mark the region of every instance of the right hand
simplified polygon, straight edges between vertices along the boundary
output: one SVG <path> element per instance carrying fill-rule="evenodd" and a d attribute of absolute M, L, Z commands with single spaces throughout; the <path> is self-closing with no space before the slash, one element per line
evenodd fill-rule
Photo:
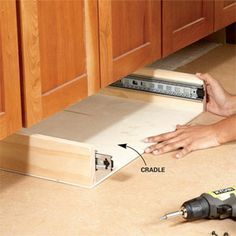
<path fill-rule="evenodd" d="M 230 107 L 229 104 L 232 97 L 232 95 L 231 95 L 223 89 L 223 88 L 219 83 L 219 82 L 212 78 L 209 74 L 205 74 L 197 73 L 196 76 L 200 79 L 204 81 L 206 85 L 207 95 L 208 95 L 207 100 L 207 111 L 222 116 L 229 116 L 231 115 L 229 107 Z"/>
<path fill-rule="evenodd" d="M 217 123 L 212 125 L 177 125 L 176 130 L 172 132 L 162 134 L 146 138 L 144 141 L 147 143 L 155 143 L 145 149 L 145 153 L 151 153 L 155 155 L 159 155 L 168 152 L 172 151 L 177 150 L 176 158 L 181 158 L 191 152 L 196 150 L 209 148 L 210 147 L 214 147 L 220 145 L 218 138 L 219 129 L 218 127 L 219 125 Z"/>

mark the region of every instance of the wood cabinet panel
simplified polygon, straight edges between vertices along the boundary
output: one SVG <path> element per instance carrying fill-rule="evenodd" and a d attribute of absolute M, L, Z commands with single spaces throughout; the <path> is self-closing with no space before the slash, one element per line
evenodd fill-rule
<path fill-rule="evenodd" d="M 236 0 L 223 0 L 224 4 L 224 7 L 226 7 L 236 2 L 234 1 Z"/>
<path fill-rule="evenodd" d="M 173 29 L 175 30 L 180 28 L 184 26 L 189 23 L 197 21 L 198 19 L 202 17 L 202 12 L 203 2 L 201 1 L 179 1 L 178 4 L 178 8 L 173 10 L 173 19 L 175 19 L 173 22 Z M 185 13 L 183 14 L 181 10 L 184 10 Z M 173 2 L 173 0 L 171 4 L 175 4 Z"/>
<path fill-rule="evenodd" d="M 1 64 L 0 69 L 0 115 L 3 111 L 4 113 L 4 99 L 3 84 L 3 71 L 2 64 L 3 66 L 2 53 L 2 49 L 1 51 L 2 47 L 1 36 L 0 34 L 0 51 L 1 49 L 0 54 L 0 66 Z"/>
<path fill-rule="evenodd" d="M 18 55 L 17 34 L 16 8 L 15 1 L 0 1 L 0 139 L 2 139 L 8 135 L 9 135 L 21 128 L 21 111 L 20 84 Z"/>
<path fill-rule="evenodd" d="M 79 1 L 75 0 L 71 1 L 56 1 L 52 0 L 48 1 L 35 0 L 33 1 L 19 1 L 19 8 L 21 27 L 21 41 L 24 91 L 25 125 L 29 126 L 54 113 L 98 90 L 100 86 L 98 52 L 98 39 L 96 35 L 98 23 L 97 12 L 97 5 L 96 1 Z"/>
<path fill-rule="evenodd" d="M 85 57 L 86 59 L 84 40 L 84 19 L 83 12 L 84 6 L 83 1 L 67 1 L 62 4 L 58 1 L 49 1 L 41 2 L 38 3 L 38 21 L 40 56 L 42 88 L 42 93 L 44 94 L 80 76 L 85 76 L 86 72 Z"/>
<path fill-rule="evenodd" d="M 219 1 L 215 1 L 215 15 L 214 30 L 216 31 L 232 23 L 236 22 L 236 0 L 223 0 Z"/>
<path fill-rule="evenodd" d="M 207 0 L 176 1 L 168 0 L 163 0 L 162 5 L 162 27 L 163 33 L 162 37 L 163 49 L 162 47 L 164 57 L 200 39 L 213 32 L 213 1 Z"/>
<path fill-rule="evenodd" d="M 139 68 L 161 57 L 161 2 L 156 0 L 150 1 L 129 0 L 125 1 L 113 0 L 109 1 L 105 0 L 99 0 L 99 26 L 100 48 L 101 83 L 102 88 Z"/>
<path fill-rule="evenodd" d="M 123 55 L 123 54 L 148 42 L 148 21 L 147 17 L 149 16 L 148 1 L 112 1 L 111 9 L 112 15 L 112 39 L 113 45 L 112 43 L 113 54 L 114 58 L 116 58 Z"/>

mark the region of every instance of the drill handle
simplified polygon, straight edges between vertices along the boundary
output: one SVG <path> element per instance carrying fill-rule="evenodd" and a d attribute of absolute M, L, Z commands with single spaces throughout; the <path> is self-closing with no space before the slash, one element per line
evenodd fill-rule
<path fill-rule="evenodd" d="M 230 198 L 228 199 L 227 204 L 229 204 L 232 208 L 232 218 L 236 219 L 236 195 L 232 193 L 231 195 L 230 193 Z"/>
<path fill-rule="evenodd" d="M 201 196 L 206 199 L 209 205 L 209 218 L 218 218 L 222 219 L 230 217 L 231 218 L 236 219 L 236 197 L 235 193 L 233 193 L 229 194 L 228 198 L 224 199 L 224 200 L 219 197 L 215 197 L 210 194 L 203 193 Z"/>

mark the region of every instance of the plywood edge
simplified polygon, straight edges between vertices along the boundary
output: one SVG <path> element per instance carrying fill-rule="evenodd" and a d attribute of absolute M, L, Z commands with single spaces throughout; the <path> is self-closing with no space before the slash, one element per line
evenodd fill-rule
<path fill-rule="evenodd" d="M 143 68 L 138 70 L 133 73 L 133 74 L 138 75 L 150 76 L 156 78 L 160 78 L 173 81 L 187 83 L 193 83 L 199 85 L 203 85 L 203 81 L 199 79 L 198 78 L 196 75 L 192 74 L 179 72 L 167 70 L 158 69 L 154 69 L 149 67 L 145 67 Z"/>
<path fill-rule="evenodd" d="M 154 103 L 158 104 L 158 106 L 163 107 L 167 107 L 171 109 L 178 109 L 178 107 L 184 108 L 187 111 L 197 111 L 201 112 L 205 111 L 205 107 L 204 102 L 199 101 L 195 101 L 167 96 L 161 95 L 155 95 L 157 94 L 147 92 L 128 89 L 113 87 L 110 86 L 100 91 L 100 94 L 111 96 L 116 96 L 129 99 L 138 100 L 140 101 Z"/>
<path fill-rule="evenodd" d="M 94 183 L 95 163 L 95 151 L 93 146 L 73 141 L 36 134 L 32 135 L 27 135 L 19 133 L 11 136 L 5 139 L 0 142 L 0 168 L 4 170 L 11 171 L 19 173 L 38 177 L 64 183 L 80 186 L 92 187 Z"/>

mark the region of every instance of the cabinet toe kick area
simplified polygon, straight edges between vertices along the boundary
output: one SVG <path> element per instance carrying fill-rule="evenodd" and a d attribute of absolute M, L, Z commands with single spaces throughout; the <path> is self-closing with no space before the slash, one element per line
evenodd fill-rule
<path fill-rule="evenodd" d="M 13 135 L 0 142 L 0 169 L 37 177 L 78 186 L 87 187 L 93 187 L 138 157 L 137 153 L 130 149 L 123 148 L 118 144 L 127 144 L 142 154 L 145 148 L 150 145 L 143 141 L 146 137 L 174 130 L 177 124 L 185 124 L 200 114 L 203 110 L 203 101 L 196 101 L 188 99 L 183 99 L 167 96 L 160 96 L 154 93 L 122 88 L 115 88 L 110 87 L 105 89 L 101 93 L 92 96 L 78 103 L 30 128 L 21 130 L 21 132 Z M 194 76 L 176 72 L 170 72 L 168 73 L 152 73 L 154 77 L 162 74 L 166 77 L 171 77 L 175 80 L 184 75 L 184 81 L 189 76 L 190 79 Z M 144 164 L 140 157 L 140 167 Z"/>

